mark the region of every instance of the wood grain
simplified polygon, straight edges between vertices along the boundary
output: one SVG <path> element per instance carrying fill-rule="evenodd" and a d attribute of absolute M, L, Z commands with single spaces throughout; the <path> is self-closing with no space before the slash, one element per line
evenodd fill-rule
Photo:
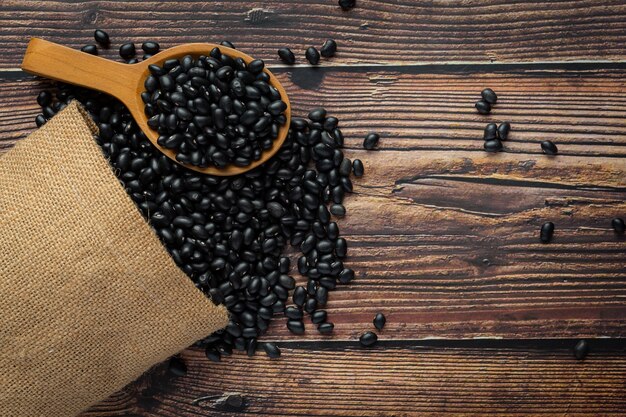
<path fill-rule="evenodd" d="M 505 0 L 467 1 L 359 0 L 357 8 L 343 13 L 335 0 L 284 0 L 248 1 L 238 0 L 205 2 L 187 1 L 73 1 L 70 8 L 65 1 L 3 0 L 0 4 L 0 68 L 17 68 L 29 37 L 36 36 L 78 48 L 93 41 L 93 29 L 102 28 L 109 32 L 115 47 L 110 56 L 126 41 L 158 40 L 165 47 L 191 42 L 218 42 L 227 38 L 246 53 L 273 62 L 277 62 L 276 49 L 286 46 L 291 47 L 301 63 L 305 62 L 304 51 L 310 45 L 321 45 L 326 38 L 335 38 L 340 46 L 338 56 L 323 65 L 401 63 L 417 63 L 469 61 L 490 63 L 497 62 L 572 60 L 623 60 L 626 56 L 626 4 L 619 0 L 552 1 L 547 5 L 543 2 Z"/>
<path fill-rule="evenodd" d="M 234 416 L 257 415 L 282 416 L 404 416 L 466 415 L 528 416 L 550 415 L 585 416 L 619 416 L 626 413 L 626 397 L 623 390 L 626 368 L 623 351 L 592 352 L 584 362 L 577 362 L 569 350 L 564 348 L 546 350 L 529 348 L 448 348 L 421 346 L 379 346 L 373 349 L 361 349 L 354 346 L 338 346 L 332 343 L 325 346 L 283 347 L 281 359 L 272 361 L 262 354 L 249 359 L 238 353 L 219 364 L 210 363 L 199 350 L 187 350 L 183 355 L 189 367 L 189 376 L 163 381 L 150 398 L 138 398 L 129 415 L 157 417 L 192 416 Z M 91 417 L 103 417 L 128 406 L 106 403 L 99 406 L 100 414 L 86 414 Z M 241 407 L 222 406 L 224 399 L 230 395 L 240 395 L 244 401 Z"/>
<path fill-rule="evenodd" d="M 626 336 L 626 296 L 624 259 L 626 240 L 612 233 L 610 219 L 626 215 L 626 159 L 619 157 L 626 148 L 626 90 L 622 88 L 626 78 L 624 71 L 483 74 L 425 74 L 413 71 L 381 72 L 328 70 L 314 91 L 301 86 L 295 73 L 278 75 L 291 93 L 296 116 L 320 103 L 339 116 L 347 138 L 347 156 L 364 160 L 367 175 L 355 183 L 355 195 L 347 199 L 348 216 L 339 223 L 350 244 L 349 264 L 358 272 L 356 282 L 333 293 L 327 309 L 336 326 L 335 339 L 353 340 L 378 310 L 389 315 L 389 328 L 381 337 L 397 339 L 500 337 L 510 338 Z M 0 124 L 6 145 L 26 133 L 37 110 L 34 98 L 38 84 L 32 80 L 8 80 L 0 84 Z M 514 130 L 506 144 L 508 151 L 493 156 L 482 151 L 482 129 L 487 120 L 510 120 Z M 501 98 L 491 117 L 478 116 L 471 107 L 482 85 L 494 85 Z M 371 126 L 383 134 L 379 151 L 369 152 L 359 149 L 361 139 Z M 548 219 L 557 225 L 554 242 L 548 246 L 538 242 L 538 229 Z M 554 159 L 539 153 L 538 139 L 554 138 L 562 152 Z M 279 340 L 291 338 L 282 320 L 276 320 L 269 337 Z M 313 327 L 309 327 L 305 339 L 321 339 Z"/>

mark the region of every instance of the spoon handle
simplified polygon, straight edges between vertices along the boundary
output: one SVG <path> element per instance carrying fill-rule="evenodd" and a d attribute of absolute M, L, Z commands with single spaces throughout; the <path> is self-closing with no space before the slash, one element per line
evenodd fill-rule
<path fill-rule="evenodd" d="M 21 66 L 22 70 L 32 74 L 108 93 L 124 102 L 135 93 L 139 75 L 142 71 L 133 65 L 123 64 L 89 54 L 37 38 L 32 38 L 29 43 Z"/>

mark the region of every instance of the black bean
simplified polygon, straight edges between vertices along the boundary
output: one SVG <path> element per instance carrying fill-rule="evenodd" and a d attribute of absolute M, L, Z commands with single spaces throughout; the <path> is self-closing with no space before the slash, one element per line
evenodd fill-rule
<path fill-rule="evenodd" d="M 301 309 L 293 306 L 290 306 L 285 309 L 285 314 L 287 318 L 294 320 L 301 320 L 303 317 L 303 313 Z"/>
<path fill-rule="evenodd" d="M 497 139 L 492 139 L 494 140 L 488 140 L 484 142 L 484 147 L 485 151 L 490 152 L 499 152 L 503 147 L 501 141 Z"/>
<path fill-rule="evenodd" d="M 613 228 L 616 233 L 620 234 L 624 234 L 626 230 L 626 225 L 623 219 L 621 218 L 614 218 L 611 223 Z"/>
<path fill-rule="evenodd" d="M 251 73 L 256 74 L 260 73 L 264 68 L 264 61 L 259 59 L 255 59 L 248 64 L 248 69 Z"/>
<path fill-rule="evenodd" d="M 98 55 L 98 51 L 96 45 L 90 44 L 92 45 L 86 45 L 81 48 L 81 51 L 92 55 Z"/>
<path fill-rule="evenodd" d="M 581 340 L 579 341 L 578 341 L 574 348 L 574 354 L 576 359 L 581 361 L 585 359 L 589 352 L 589 348 L 588 344 L 585 340 Z"/>
<path fill-rule="evenodd" d="M 487 102 L 483 100 L 479 100 L 481 101 L 476 102 L 475 106 L 477 110 L 480 114 L 489 114 L 491 111 L 491 105 Z"/>
<path fill-rule="evenodd" d="M 295 334 L 303 334 L 305 331 L 304 325 L 302 321 L 294 320 L 288 320 L 287 323 L 287 327 L 289 331 Z"/>
<path fill-rule="evenodd" d="M 342 10 L 347 11 L 355 7 L 356 4 L 356 0 L 339 0 L 338 3 Z"/>
<path fill-rule="evenodd" d="M 318 329 L 319 333 L 327 335 L 332 333 L 334 328 L 334 324 L 329 322 L 325 322 L 327 323 L 322 323 L 318 325 Z"/>
<path fill-rule="evenodd" d="M 185 363 L 179 356 L 174 356 L 170 358 L 168 366 L 168 371 L 173 375 L 179 377 L 187 375 L 187 367 Z"/>
<path fill-rule="evenodd" d="M 339 204 L 333 204 L 330 209 L 331 214 L 332 214 L 336 216 L 341 217 L 345 216 L 346 212 L 345 208 L 343 205 Z"/>
<path fill-rule="evenodd" d="M 359 339 L 361 345 L 365 347 L 369 347 L 373 345 L 377 342 L 378 338 L 376 334 L 372 332 L 369 331 L 362 334 Z"/>
<path fill-rule="evenodd" d="M 153 55 L 159 52 L 160 48 L 160 46 L 157 42 L 151 41 L 147 41 L 142 44 L 142 50 L 147 54 L 151 54 Z"/>
<path fill-rule="evenodd" d="M 108 47 L 110 44 L 110 39 L 108 34 L 104 31 L 100 29 L 96 29 L 94 33 L 94 38 L 97 43 L 104 47 Z"/>
<path fill-rule="evenodd" d="M 225 40 L 221 42 L 220 41 L 220 45 L 222 45 L 232 49 L 236 49 L 234 45 L 230 42 L 226 40 Z"/>
<path fill-rule="evenodd" d="M 317 302 L 318 306 L 324 306 L 327 304 L 328 298 L 328 289 L 323 287 L 320 287 L 316 289 L 315 295 Z"/>
<path fill-rule="evenodd" d="M 329 39 L 324 42 L 324 43 L 320 49 L 320 52 L 321 56 L 327 58 L 332 57 L 335 55 L 337 48 L 337 44 L 334 40 L 330 39 Z"/>
<path fill-rule="evenodd" d="M 342 284 L 346 284 L 353 280 L 355 276 L 353 270 L 349 268 L 344 268 L 339 275 L 339 280 Z"/>
<path fill-rule="evenodd" d="M 361 160 L 359 159 L 355 159 L 352 164 L 353 172 L 356 177 L 362 177 L 364 174 L 364 166 Z"/>
<path fill-rule="evenodd" d="M 377 133 L 369 133 L 365 138 L 363 143 L 363 147 L 367 150 L 371 150 L 375 148 L 378 144 L 380 137 Z"/>
<path fill-rule="evenodd" d="M 296 61 L 295 55 L 293 53 L 289 48 L 280 48 L 278 51 L 279 58 L 285 63 L 291 65 L 293 65 Z"/>
<path fill-rule="evenodd" d="M 311 314 L 311 322 L 314 324 L 319 324 L 325 322 L 327 318 L 327 312 L 323 310 L 317 310 Z"/>
<path fill-rule="evenodd" d="M 547 222 L 542 225 L 540 232 L 540 238 L 541 242 L 545 243 L 549 243 L 552 239 L 554 233 L 555 227 L 554 223 L 550 222 Z"/>
<path fill-rule="evenodd" d="M 248 356 L 251 357 L 255 354 L 257 346 L 257 339 L 255 338 L 251 338 L 247 340 L 246 345 L 246 351 Z"/>
<path fill-rule="evenodd" d="M 510 133 L 511 126 L 509 122 L 502 122 L 498 127 L 498 135 L 499 139 L 503 141 L 508 139 L 509 131 Z"/>
<path fill-rule="evenodd" d="M 280 350 L 275 343 L 265 343 L 264 342 L 263 347 L 266 353 L 269 357 L 273 359 L 278 358 L 282 355 Z"/>
<path fill-rule="evenodd" d="M 306 49 L 305 56 L 307 60 L 311 65 L 315 65 L 319 64 L 320 58 L 320 54 L 316 48 L 312 46 Z"/>
<path fill-rule="evenodd" d="M 302 307 L 304 305 L 306 298 L 307 294 L 305 288 L 301 286 L 299 286 L 295 288 L 293 295 L 293 302 L 298 306 Z"/>
<path fill-rule="evenodd" d="M 498 129 L 496 124 L 494 123 L 490 123 L 488 124 L 487 124 L 484 130 L 483 140 L 487 141 L 497 139 L 498 133 Z"/>
<path fill-rule="evenodd" d="M 495 92 L 490 88 L 485 88 L 487 89 L 482 90 L 481 95 L 483 99 L 483 100 L 492 105 L 496 103 L 497 101 L 497 96 Z"/>
<path fill-rule="evenodd" d="M 547 140 L 548 141 L 542 141 L 541 143 L 541 147 L 543 152 L 548 155 L 555 155 L 558 153 L 558 149 L 556 145 L 551 141 Z"/>
<path fill-rule="evenodd" d="M 130 42 L 131 43 L 126 43 L 121 46 L 119 50 L 119 54 L 122 58 L 127 59 L 129 59 L 136 55 L 136 48 L 134 43 Z"/>
<path fill-rule="evenodd" d="M 41 107 L 45 107 L 50 105 L 52 102 L 52 97 L 49 91 L 41 91 L 38 96 L 37 98 L 37 102 Z"/>
<path fill-rule="evenodd" d="M 307 313 L 312 314 L 317 308 L 317 300 L 314 298 L 309 298 L 308 300 L 307 298 L 305 305 L 304 304 L 304 309 Z"/>
<path fill-rule="evenodd" d="M 377 313 L 374 319 L 373 318 L 373 323 L 377 330 L 382 330 L 385 325 L 386 321 L 386 317 L 381 313 Z"/>
<path fill-rule="evenodd" d="M 221 355 L 219 351 L 216 348 L 209 345 L 209 346 L 206 347 L 205 352 L 206 357 L 213 362 L 220 362 L 221 360 Z"/>

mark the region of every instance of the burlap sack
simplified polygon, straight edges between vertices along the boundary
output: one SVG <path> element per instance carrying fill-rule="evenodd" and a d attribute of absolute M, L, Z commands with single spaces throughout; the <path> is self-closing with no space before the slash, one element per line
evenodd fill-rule
<path fill-rule="evenodd" d="M 131 382 L 152 366 L 225 325 L 228 316 L 224 308 L 214 306 L 175 265 L 116 178 L 92 136 L 96 128 L 79 104 L 72 104 L 0 159 L 0 417 L 71 417 Z"/>

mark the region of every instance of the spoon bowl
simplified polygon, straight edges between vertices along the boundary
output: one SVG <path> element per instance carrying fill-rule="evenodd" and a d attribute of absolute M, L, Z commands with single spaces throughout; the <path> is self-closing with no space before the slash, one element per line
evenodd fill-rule
<path fill-rule="evenodd" d="M 234 58 L 242 58 L 247 64 L 255 59 L 237 50 L 220 45 L 205 43 L 194 43 L 181 45 L 164 50 L 141 62 L 134 64 L 119 63 L 37 38 L 32 38 L 29 43 L 21 66 L 22 70 L 32 74 L 107 93 L 121 101 L 127 108 L 140 128 L 153 145 L 172 160 L 187 168 L 199 172 L 219 176 L 228 176 L 241 174 L 263 164 L 278 151 L 286 139 L 290 125 L 291 111 L 290 103 L 286 92 L 276 77 L 265 67 L 263 71 L 267 73 L 270 79 L 269 83 L 278 90 L 287 107 L 284 113 L 287 121 L 279 129 L 278 137 L 272 142 L 272 147 L 264 151 L 259 159 L 244 167 L 237 166 L 230 164 L 222 168 L 211 166 L 205 168 L 180 163 L 175 157 L 175 151 L 161 146 L 157 143 L 158 133 L 147 125 L 148 118 L 144 111 L 145 105 L 140 95 L 145 90 L 144 81 L 150 74 L 148 67 L 153 64 L 161 66 L 166 60 L 190 55 L 196 58 L 201 55 L 208 55 L 213 48 L 218 47 L 224 54 Z"/>

